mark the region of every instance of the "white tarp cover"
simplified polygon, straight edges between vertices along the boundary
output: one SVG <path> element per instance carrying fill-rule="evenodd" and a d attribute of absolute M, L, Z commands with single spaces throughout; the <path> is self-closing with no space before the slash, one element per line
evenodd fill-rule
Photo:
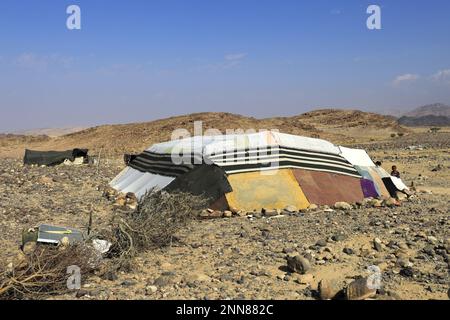
<path fill-rule="evenodd" d="M 341 156 L 342 156 L 349 162 L 353 165 L 364 167 L 374 167 L 375 165 L 368 155 L 365 150 L 361 149 L 356 149 L 348 148 L 340 146 L 339 148 L 341 152 Z"/>
<path fill-rule="evenodd" d="M 169 154 L 176 150 L 188 150 L 194 153 L 200 153 L 206 156 L 215 153 L 220 153 L 243 149 L 252 149 L 276 146 L 321 152 L 339 155 L 341 149 L 330 142 L 320 139 L 298 136 L 271 131 L 263 131 L 258 133 L 242 134 L 221 135 L 213 136 L 198 136 L 156 144 L 152 145 L 147 151 L 164 154 Z"/>
<path fill-rule="evenodd" d="M 390 177 L 396 188 L 401 191 L 404 190 L 409 190 L 409 188 L 405 185 L 401 179 L 393 176 Z"/>
<path fill-rule="evenodd" d="M 282 147 L 292 148 L 312 151 L 321 152 L 338 155 L 340 154 L 339 148 L 330 142 L 325 140 L 293 135 L 280 133 L 276 132 L 272 132 L 272 134 L 276 140 L 277 143 Z"/>
<path fill-rule="evenodd" d="M 150 173 L 144 173 L 129 167 L 126 167 L 112 182 L 111 180 L 110 186 L 120 192 L 126 193 L 130 192 L 135 194 L 137 198 L 142 197 L 148 191 L 152 189 L 156 189 L 161 190 L 171 183 L 176 178 L 172 177 L 163 176 Z"/>

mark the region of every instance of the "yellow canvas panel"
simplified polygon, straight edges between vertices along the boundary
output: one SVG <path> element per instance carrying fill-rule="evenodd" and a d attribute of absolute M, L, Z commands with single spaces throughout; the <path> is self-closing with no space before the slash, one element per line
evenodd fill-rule
<path fill-rule="evenodd" d="M 262 172 L 251 172 L 231 175 L 227 178 L 234 192 L 227 193 L 226 196 L 229 206 L 240 210 L 253 211 L 254 209 L 259 210 L 263 208 L 268 209 L 282 209 L 289 205 L 296 206 L 298 210 L 306 208 L 310 205 L 296 179 L 290 169 L 282 169 Z"/>

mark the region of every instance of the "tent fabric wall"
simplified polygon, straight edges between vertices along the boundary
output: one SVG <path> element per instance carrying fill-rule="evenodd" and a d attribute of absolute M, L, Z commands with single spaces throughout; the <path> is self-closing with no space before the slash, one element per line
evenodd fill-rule
<path fill-rule="evenodd" d="M 391 178 L 392 177 L 383 177 L 382 180 L 386 187 L 391 197 L 396 198 L 397 196 L 397 191 L 398 191 Z"/>
<path fill-rule="evenodd" d="M 260 172 L 250 172 L 228 176 L 233 191 L 225 195 L 229 206 L 241 210 L 251 211 L 255 210 L 259 210 L 263 208 L 268 209 L 283 209 L 288 205 L 292 205 L 299 209 L 306 209 L 310 204 L 306 198 L 301 188 L 297 182 L 291 170 L 287 169 L 275 170 L 262 173 Z"/>
<path fill-rule="evenodd" d="M 319 205 L 333 205 L 337 202 L 342 201 L 353 203 L 364 199 L 364 195 L 360 183 L 360 179 L 347 176 L 323 172 L 312 171 L 299 169 L 294 169 L 293 173 L 297 181 L 309 202 Z"/>
<path fill-rule="evenodd" d="M 231 192 L 232 189 L 223 170 L 217 166 L 213 165 L 202 165 L 185 174 L 180 176 L 173 181 L 165 188 L 168 192 L 173 191 L 184 192 L 199 196 L 202 195 L 208 199 L 211 204 L 216 201 L 225 194 Z"/>
<path fill-rule="evenodd" d="M 373 184 L 376 190 L 377 194 L 376 196 L 366 196 L 367 197 L 378 197 L 382 196 L 382 192 L 381 188 L 375 180 L 375 179 L 372 174 L 370 168 L 372 167 L 354 165 L 356 166 L 355 167 L 359 173 L 360 173 L 363 178 L 363 179 L 372 181 Z M 367 190 L 363 193 L 366 195 L 366 193 L 371 193 Z M 383 184 L 380 178 L 381 184 L 384 188 L 384 182 Z M 365 186 L 369 187 L 367 182 L 364 186 Z M 363 183 L 361 185 L 363 188 Z"/>
<path fill-rule="evenodd" d="M 369 167 L 365 166 L 363 166 L 355 165 L 354 167 L 362 177 L 364 179 L 373 180 L 373 178 L 369 170 Z"/>
<path fill-rule="evenodd" d="M 390 195 L 381 177 L 376 169 L 376 167 L 368 167 L 369 172 L 374 182 L 378 192 L 379 193 L 381 197 L 390 197 Z"/>
<path fill-rule="evenodd" d="M 147 192 L 154 189 L 162 190 L 176 178 L 170 177 L 157 175 L 149 173 L 144 173 L 129 167 L 126 167 L 112 182 L 111 180 L 110 186 L 120 192 L 126 193 L 130 192 L 135 194 L 138 199 L 142 197 Z"/>
<path fill-rule="evenodd" d="M 365 198 L 369 198 L 370 197 L 375 198 L 380 196 L 380 195 L 376 189 L 375 185 L 373 181 L 368 179 L 361 179 L 360 181 L 362 190 Z"/>
<path fill-rule="evenodd" d="M 136 180 L 143 176 L 143 173 L 139 171 L 129 167 L 126 167 L 123 171 L 110 182 L 110 186 L 118 190 L 122 190 L 123 189 L 132 183 Z"/>
<path fill-rule="evenodd" d="M 375 165 L 365 150 L 361 149 L 353 149 L 340 146 L 339 148 L 343 157 L 353 165 L 366 167 L 375 166 Z"/>

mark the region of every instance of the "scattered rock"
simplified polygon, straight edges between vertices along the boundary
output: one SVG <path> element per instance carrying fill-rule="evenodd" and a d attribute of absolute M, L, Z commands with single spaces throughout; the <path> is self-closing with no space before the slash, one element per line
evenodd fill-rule
<path fill-rule="evenodd" d="M 444 167 L 440 164 L 438 164 L 438 165 L 430 171 L 434 172 L 441 171 L 443 168 Z"/>
<path fill-rule="evenodd" d="M 286 254 L 290 254 L 294 252 L 295 252 L 295 248 L 291 247 L 286 247 L 284 248 L 283 248 L 282 252 Z"/>
<path fill-rule="evenodd" d="M 135 286 L 137 283 L 137 281 L 129 279 L 125 280 L 120 284 L 123 286 L 128 287 Z"/>
<path fill-rule="evenodd" d="M 322 239 L 320 241 L 319 239 L 316 243 L 317 246 L 322 247 L 326 247 L 327 245 L 327 241 Z"/>
<path fill-rule="evenodd" d="M 229 218 L 233 216 L 233 213 L 230 211 L 227 210 L 223 212 L 223 217 Z"/>
<path fill-rule="evenodd" d="M 120 207 L 125 206 L 127 202 L 125 198 L 126 197 L 123 197 L 116 199 L 114 203 L 114 206 L 118 206 Z"/>
<path fill-rule="evenodd" d="M 379 238 L 375 238 L 373 241 L 374 249 L 379 252 L 383 251 L 382 243 L 380 239 Z"/>
<path fill-rule="evenodd" d="M 47 186 L 51 186 L 54 182 L 55 181 L 51 178 L 46 176 L 42 176 L 39 180 L 39 183 L 43 184 Z"/>
<path fill-rule="evenodd" d="M 300 284 L 311 284 L 314 280 L 314 276 L 311 274 L 305 274 L 301 275 L 297 275 L 295 278 L 295 282 L 299 283 Z"/>
<path fill-rule="evenodd" d="M 285 207 L 284 210 L 285 211 L 289 213 L 294 213 L 298 211 L 298 210 L 295 206 L 291 205 L 289 205 Z"/>
<path fill-rule="evenodd" d="M 24 244 L 22 249 L 25 255 L 30 255 L 35 252 L 37 245 L 37 243 L 35 242 L 28 242 Z"/>
<path fill-rule="evenodd" d="M 174 276 L 168 275 L 161 275 L 161 276 L 154 280 L 153 285 L 157 286 L 158 287 L 163 287 L 172 285 L 175 283 Z"/>
<path fill-rule="evenodd" d="M 296 255 L 292 257 L 287 257 L 287 263 L 288 267 L 291 271 L 296 272 L 301 274 L 305 274 L 311 267 L 310 261 L 304 257 L 299 255 Z"/>
<path fill-rule="evenodd" d="M 354 250 L 351 248 L 347 247 L 346 246 L 343 250 L 344 253 L 349 255 L 353 255 L 354 254 Z"/>
<path fill-rule="evenodd" d="M 338 282 L 334 280 L 329 280 L 323 279 L 319 282 L 318 286 L 319 294 L 321 299 L 324 300 L 329 300 L 335 298 L 340 293 L 342 289 Z"/>
<path fill-rule="evenodd" d="M 158 291 L 158 287 L 153 285 L 150 285 L 146 286 L 146 294 L 148 295 L 156 293 Z"/>
<path fill-rule="evenodd" d="M 427 241 L 433 244 L 434 244 L 438 243 L 438 239 L 436 237 L 432 236 L 428 236 L 427 239 Z"/>
<path fill-rule="evenodd" d="M 268 217 L 272 217 L 277 216 L 281 213 L 281 211 L 273 210 L 269 211 L 265 211 L 264 213 L 264 216 Z"/>
<path fill-rule="evenodd" d="M 376 289 L 372 289 L 367 286 L 367 278 L 360 278 L 350 283 L 346 290 L 346 296 L 348 300 L 362 300 L 373 297 L 376 295 Z"/>
<path fill-rule="evenodd" d="M 384 201 L 384 205 L 388 207 L 394 207 L 399 205 L 398 201 L 397 200 L 393 198 L 389 198 Z"/>
<path fill-rule="evenodd" d="M 106 272 L 103 276 L 103 278 L 110 281 L 114 281 L 118 279 L 118 278 L 117 274 L 112 271 L 110 271 Z"/>
<path fill-rule="evenodd" d="M 402 276 L 407 278 L 411 278 L 414 277 L 414 270 L 410 267 L 406 267 L 402 269 L 401 269 L 399 273 Z"/>
<path fill-rule="evenodd" d="M 335 209 L 347 211 L 352 210 L 353 207 L 349 204 L 346 202 L 336 202 L 334 205 L 334 207 Z"/>
<path fill-rule="evenodd" d="M 336 241 L 337 242 L 345 240 L 347 237 L 343 234 L 337 234 L 335 235 L 334 235 L 331 237 L 333 241 Z"/>
<path fill-rule="evenodd" d="M 413 264 L 410 262 L 408 258 L 399 258 L 397 261 L 397 265 L 404 268 L 411 267 L 412 267 Z"/>
<path fill-rule="evenodd" d="M 368 202 L 368 206 L 376 208 L 382 207 L 383 205 L 383 201 L 378 199 L 373 199 Z"/>

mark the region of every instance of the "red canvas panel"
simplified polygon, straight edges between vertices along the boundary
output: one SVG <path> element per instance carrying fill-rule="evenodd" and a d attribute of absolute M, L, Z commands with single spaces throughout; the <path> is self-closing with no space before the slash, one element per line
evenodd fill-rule
<path fill-rule="evenodd" d="M 350 203 L 361 201 L 365 198 L 364 197 L 359 178 L 356 178 L 343 175 L 325 172 L 305 170 L 301 169 L 293 169 L 293 173 L 309 202 L 319 205 L 333 205 L 337 202 L 344 201 Z"/>

